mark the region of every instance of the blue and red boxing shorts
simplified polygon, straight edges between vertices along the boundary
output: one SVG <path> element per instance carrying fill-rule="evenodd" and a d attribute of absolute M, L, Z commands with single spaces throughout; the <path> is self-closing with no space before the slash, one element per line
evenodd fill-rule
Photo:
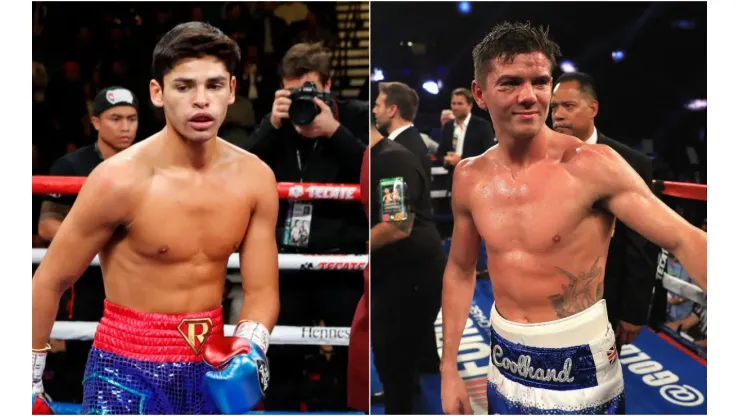
<path fill-rule="evenodd" d="M 221 308 L 210 311 L 184 315 L 175 314 L 141 313 L 112 303 L 106 300 L 103 317 L 98 325 L 86 367 L 83 383 L 83 399 L 81 414 L 214 414 L 218 412 L 204 384 L 204 374 L 214 369 L 203 361 L 203 349 L 211 336 L 223 336 L 223 321 Z"/>

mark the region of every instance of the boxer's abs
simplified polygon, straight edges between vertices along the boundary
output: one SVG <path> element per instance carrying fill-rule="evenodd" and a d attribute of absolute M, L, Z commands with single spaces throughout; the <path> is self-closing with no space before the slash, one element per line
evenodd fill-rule
<path fill-rule="evenodd" d="M 578 218 L 569 219 L 553 217 L 549 220 L 544 216 L 539 221 L 521 222 L 501 225 L 481 234 L 486 244 L 488 259 L 488 272 L 492 282 L 497 311 L 507 320 L 524 323 L 537 323 L 561 319 L 585 310 L 602 298 L 604 272 L 611 231 L 611 216 L 596 214 Z"/>
<path fill-rule="evenodd" d="M 187 261 L 167 262 L 143 259 L 133 253 L 119 253 L 107 259 L 101 258 L 104 265 L 102 269 L 107 298 L 110 302 L 140 312 L 163 313 L 192 313 L 215 309 L 221 305 L 225 281 L 225 261 L 212 261 L 196 257 Z"/>

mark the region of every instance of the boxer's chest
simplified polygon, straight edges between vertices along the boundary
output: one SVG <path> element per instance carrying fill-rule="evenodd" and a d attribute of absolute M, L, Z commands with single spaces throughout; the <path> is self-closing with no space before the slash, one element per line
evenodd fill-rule
<path fill-rule="evenodd" d="M 514 176 L 509 172 L 502 172 L 483 179 L 479 182 L 471 200 L 473 219 L 480 234 L 491 251 L 508 251 L 517 249 L 533 252 L 544 252 L 559 248 L 591 227 L 597 213 L 593 209 L 596 198 L 579 179 L 575 178 L 558 164 L 546 166 L 540 166 Z"/>
<path fill-rule="evenodd" d="M 242 241 L 249 223 L 253 200 L 245 186 L 240 186 L 234 181 L 208 177 L 185 181 L 165 177 L 155 178 L 149 191 L 138 207 L 133 220 L 127 229 L 127 238 L 133 249 L 141 254 L 169 261 L 183 261 L 195 258 L 214 261 L 226 258 L 238 248 Z"/>

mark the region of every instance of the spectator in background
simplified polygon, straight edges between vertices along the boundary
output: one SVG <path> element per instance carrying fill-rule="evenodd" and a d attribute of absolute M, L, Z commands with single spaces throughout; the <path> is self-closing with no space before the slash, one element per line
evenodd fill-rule
<path fill-rule="evenodd" d="M 371 195 L 371 276 L 372 292 L 370 298 L 371 327 L 370 334 L 375 366 L 383 386 L 383 398 L 386 414 L 412 414 L 414 398 L 421 373 L 438 373 L 439 359 L 435 338 L 434 322 L 440 310 L 442 295 L 442 282 L 446 261 L 441 238 L 432 219 L 432 208 L 427 168 L 421 166 L 416 155 L 403 145 L 377 134 L 373 136 L 371 155 L 370 183 Z M 382 193 L 394 194 L 397 189 L 402 203 L 387 204 Z M 382 180 L 396 177 L 396 182 L 387 184 Z M 396 214 L 401 214 L 403 219 L 396 219 Z"/>
<path fill-rule="evenodd" d="M 84 145 L 89 134 L 89 122 L 83 93 L 80 64 L 75 61 L 67 61 L 63 66 L 63 78 L 50 83 L 48 96 L 58 129 L 58 136 L 66 146 L 66 153 Z"/>
<path fill-rule="evenodd" d="M 440 127 L 432 129 L 430 136 L 438 143 L 441 143 L 441 138 L 442 130 L 445 124 L 449 121 L 454 120 L 454 114 L 451 109 L 445 109 L 441 111 L 440 118 Z"/>
<path fill-rule="evenodd" d="M 472 114 L 472 108 L 474 102 L 472 92 L 464 88 L 457 88 L 452 92 L 451 101 L 451 107 L 454 117 L 454 121 L 445 123 L 442 130 L 440 145 L 437 151 L 437 159 L 443 161 L 443 165 L 451 170 L 450 177 L 455 166 L 463 159 L 480 155 L 495 144 L 494 132 L 490 123 L 483 119 Z"/>
<path fill-rule="evenodd" d="M 242 86 L 238 81 L 236 86 L 234 103 L 229 106 L 219 134 L 221 138 L 235 145 L 243 148 L 247 145 L 249 136 L 254 130 L 256 125 L 255 114 L 251 101 L 238 93 Z"/>
<path fill-rule="evenodd" d="M 667 296 L 668 314 L 667 321 L 671 322 L 684 319 L 690 314 L 694 306 L 694 302 L 674 293 L 667 291 Z M 670 252 L 666 268 L 666 272 L 671 275 L 687 283 L 692 283 L 690 277 L 686 271 L 681 265 L 677 258 Z"/>
<path fill-rule="evenodd" d="M 623 344 L 630 344 L 637 336 L 642 326 L 647 323 L 654 285 L 658 248 L 643 237 L 627 227 L 621 222 L 617 220 L 609 249 L 605 268 L 604 295 L 607 305 L 609 319 L 614 329 L 618 351 Z M 606 136 L 595 128 L 595 118 L 598 113 L 599 105 L 593 79 L 590 75 L 578 72 L 562 74 L 556 81 L 551 102 L 553 129 L 561 133 L 573 136 L 588 144 L 603 144 L 609 146 L 622 156 L 642 178 L 648 187 L 652 187 L 652 164 L 649 157 Z"/>
<path fill-rule="evenodd" d="M 691 337 L 697 346 L 706 350 L 707 348 L 707 308 L 705 305 L 695 304 L 691 312 L 686 318 L 665 324 L 666 326 L 677 332 L 682 332 Z"/>
<path fill-rule="evenodd" d="M 378 130 L 386 135 L 389 140 L 394 141 L 406 147 L 419 159 L 420 165 L 425 173 L 429 184 L 431 184 L 431 164 L 426 145 L 418 130 L 413 123 L 416 117 L 419 104 L 419 98 L 417 92 L 404 83 L 398 82 L 380 82 L 379 87 L 379 94 L 375 101 L 373 112 Z"/>
<path fill-rule="evenodd" d="M 97 141 L 65 155 L 54 162 L 49 173 L 56 176 L 79 176 L 86 177 L 104 160 L 127 148 L 132 144 L 137 133 L 138 123 L 138 100 L 130 91 L 119 87 L 110 87 L 98 93 L 94 99 L 92 123 L 98 132 Z M 82 379 L 88 354 L 92 345 L 91 341 L 68 341 L 66 342 L 54 342 L 54 352 L 64 351 L 66 359 L 60 360 L 51 360 L 47 366 L 48 371 L 58 369 L 56 378 L 46 387 L 49 395 L 58 401 L 66 401 L 79 402 L 82 397 Z M 103 314 L 103 304 L 105 297 L 101 269 L 92 267 L 87 269 L 61 299 L 57 320 L 99 321 Z M 44 240 L 51 242 L 76 199 L 76 196 L 55 194 L 47 196 L 41 205 L 38 227 L 38 233 Z"/>
<path fill-rule="evenodd" d="M 313 101 L 319 112 L 309 125 L 296 125 L 288 112 L 293 104 L 290 91 L 311 82 L 319 92 L 328 93 L 331 89 L 331 53 L 318 44 L 295 44 L 283 57 L 279 70 L 282 88 L 275 92 L 272 111 L 267 114 L 245 148 L 259 157 L 272 168 L 279 182 L 359 183 L 362 159 L 367 145 L 369 113 L 367 103 L 356 100 L 345 101 L 332 98 L 328 104 L 316 97 Z M 366 252 L 367 220 L 360 204 L 321 200 L 300 202 L 281 200 L 278 221 L 277 236 L 281 252 L 320 254 Z M 286 284 L 281 283 L 280 298 L 281 309 L 277 325 L 317 326 L 322 320 L 329 327 L 349 327 L 363 288 L 362 274 L 358 272 L 332 271 L 315 271 L 280 271 L 280 280 L 287 280 Z M 309 386 L 301 386 L 304 354 L 322 358 L 311 362 L 312 369 L 324 368 L 325 372 L 316 383 L 328 383 L 334 388 L 315 390 L 346 403 L 347 348 L 334 348 L 332 354 L 311 354 L 316 348 L 274 345 L 267 354 L 271 364 L 271 383 L 265 401 L 266 410 L 298 410 L 302 392 L 315 391 Z M 300 244 L 291 244 L 290 235 L 298 224 L 308 230 L 308 239 L 300 239 Z M 320 407 L 328 406 L 326 396 L 309 396 L 304 398 Z M 296 349 L 302 349 L 303 354 L 297 356 Z M 341 368 L 333 367 L 336 362 L 341 363 Z"/>

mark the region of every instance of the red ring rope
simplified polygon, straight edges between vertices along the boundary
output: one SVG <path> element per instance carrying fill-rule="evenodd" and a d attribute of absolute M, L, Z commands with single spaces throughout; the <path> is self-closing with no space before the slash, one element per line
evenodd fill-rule
<path fill-rule="evenodd" d="M 303 183 L 281 182 L 277 184 L 279 197 L 283 199 L 306 200 L 326 199 L 360 201 L 360 185 L 317 183 Z M 86 177 L 54 176 L 32 176 L 32 182 L 33 194 L 46 194 L 53 193 L 69 195 L 77 194 L 85 181 Z M 656 190 L 666 195 L 697 200 L 707 201 L 707 185 L 700 184 L 654 180 Z"/>
<path fill-rule="evenodd" d="M 357 201 L 361 200 L 360 185 L 350 184 L 308 183 L 281 182 L 276 185 L 280 199 L 305 200 L 318 200 L 323 199 L 334 200 Z M 33 194 L 56 194 L 73 195 L 78 194 L 87 177 L 63 176 L 32 176 L 32 184 Z"/>
<path fill-rule="evenodd" d="M 662 194 L 681 198 L 707 201 L 707 185 L 703 184 L 699 184 L 679 182 L 674 182 L 658 180 L 653 181 L 656 190 L 662 193 Z"/>

